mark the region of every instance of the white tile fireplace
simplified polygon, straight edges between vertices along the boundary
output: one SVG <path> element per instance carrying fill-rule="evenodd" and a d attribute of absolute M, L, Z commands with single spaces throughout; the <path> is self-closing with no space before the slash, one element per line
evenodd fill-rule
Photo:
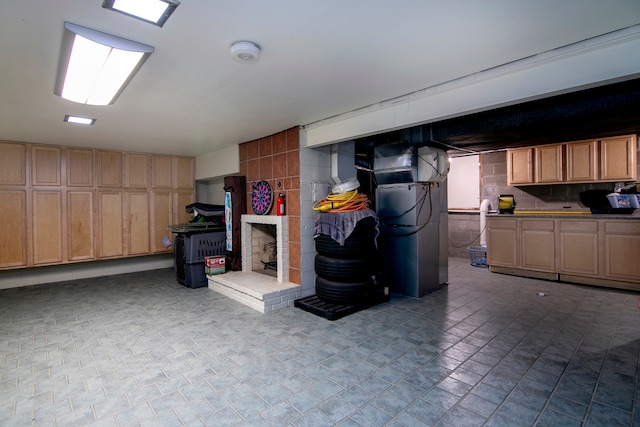
<path fill-rule="evenodd" d="M 288 221 L 286 216 L 273 216 L 241 215 L 242 271 L 230 271 L 223 274 L 208 276 L 209 288 L 258 311 L 265 313 L 293 306 L 295 300 L 304 297 L 301 285 L 289 283 Z M 276 225 L 277 278 L 254 271 L 253 262 L 252 228 L 254 224 Z"/>
<path fill-rule="evenodd" d="M 242 272 L 251 272 L 254 268 L 253 256 L 255 256 L 252 244 L 252 229 L 254 224 L 275 225 L 276 229 L 277 275 L 277 283 L 285 283 L 289 281 L 289 253 L 288 230 L 288 216 L 254 215 L 247 214 L 241 216 L 241 237 L 242 259 Z"/>

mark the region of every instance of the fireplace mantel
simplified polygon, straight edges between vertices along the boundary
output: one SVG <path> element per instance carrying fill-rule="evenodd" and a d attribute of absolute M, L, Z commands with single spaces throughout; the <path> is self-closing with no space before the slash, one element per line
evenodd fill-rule
<path fill-rule="evenodd" d="M 289 253 L 288 230 L 288 216 L 258 215 L 245 214 L 241 216 L 241 235 L 242 269 L 243 272 L 252 272 L 252 261 L 251 228 L 252 224 L 259 224 L 276 225 L 276 230 L 277 269 L 277 283 L 285 283 L 289 281 Z"/>

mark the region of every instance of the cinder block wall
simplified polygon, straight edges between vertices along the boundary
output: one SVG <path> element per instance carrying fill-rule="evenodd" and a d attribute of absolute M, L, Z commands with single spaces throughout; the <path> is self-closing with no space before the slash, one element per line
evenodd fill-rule
<path fill-rule="evenodd" d="M 449 257 L 456 257 L 469 258 L 467 247 L 470 246 L 480 245 L 480 217 L 479 213 L 453 212 L 449 212 L 448 218 L 449 234 Z"/>

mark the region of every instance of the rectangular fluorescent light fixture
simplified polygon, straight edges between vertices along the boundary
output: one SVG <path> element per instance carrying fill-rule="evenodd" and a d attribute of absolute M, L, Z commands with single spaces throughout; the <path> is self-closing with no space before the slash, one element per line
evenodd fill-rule
<path fill-rule="evenodd" d="M 69 123 L 85 125 L 93 125 L 97 119 L 70 115 L 65 115 L 64 121 Z"/>
<path fill-rule="evenodd" d="M 167 20 L 180 3 L 176 0 L 104 0 L 102 7 L 113 10 L 158 26 L 162 27 Z"/>
<path fill-rule="evenodd" d="M 65 26 L 57 80 L 54 93 L 65 99 L 83 104 L 100 105 L 112 104 L 147 58 L 154 51 L 153 47 L 66 22 Z"/>

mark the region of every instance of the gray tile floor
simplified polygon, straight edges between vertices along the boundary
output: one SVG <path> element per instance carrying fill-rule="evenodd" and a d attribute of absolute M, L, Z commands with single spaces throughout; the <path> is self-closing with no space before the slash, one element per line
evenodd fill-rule
<path fill-rule="evenodd" d="M 450 286 L 419 300 L 400 298 L 332 322 L 292 307 L 266 316 L 206 288 L 189 289 L 176 284 L 170 269 L 0 291 L 0 426 L 180 426 L 272 425 L 279 426 L 570 426 L 640 425 L 638 366 L 640 343 L 638 296 L 634 293 L 503 276 L 470 266 L 467 259 L 450 259 Z"/>

